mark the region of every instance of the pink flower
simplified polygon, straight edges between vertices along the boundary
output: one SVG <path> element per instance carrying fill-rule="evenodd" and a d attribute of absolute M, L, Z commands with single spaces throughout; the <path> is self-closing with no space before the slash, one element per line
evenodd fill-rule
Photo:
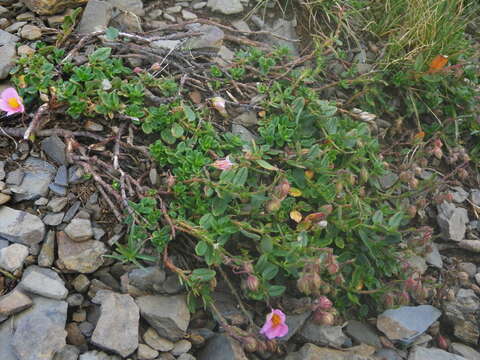
<path fill-rule="evenodd" d="M 272 309 L 271 313 L 267 315 L 266 321 L 261 330 L 260 329 L 260 333 L 266 336 L 270 340 L 279 337 L 285 336 L 288 332 L 288 326 L 285 324 L 286 316 L 281 310 L 277 309 Z"/>
<path fill-rule="evenodd" d="M 228 155 L 225 159 L 221 159 L 217 160 L 212 164 L 210 165 L 218 169 L 223 171 L 225 170 L 229 170 L 234 164 L 229 158 L 229 156 Z"/>
<path fill-rule="evenodd" d="M 7 112 L 7 115 L 11 115 L 17 113 L 21 113 L 25 111 L 24 106 L 22 100 L 14 88 L 6 88 L 0 95 L 0 110 Z"/>

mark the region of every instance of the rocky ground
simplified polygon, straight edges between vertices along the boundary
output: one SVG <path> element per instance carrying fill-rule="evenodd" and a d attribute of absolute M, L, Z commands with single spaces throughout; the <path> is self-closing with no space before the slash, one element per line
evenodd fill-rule
<path fill-rule="evenodd" d="M 480 190 L 452 186 L 449 196 L 453 200 L 428 209 L 424 215 L 438 223 L 438 242 L 427 256 L 411 258 L 410 263 L 421 273 L 443 278 L 442 297 L 438 303 L 402 307 L 384 312 L 369 322 L 350 321 L 340 326 L 316 325 L 308 311 L 287 315 L 289 334 L 279 341 L 286 352 L 281 354 L 264 351 L 249 353 L 218 326 L 216 320 L 204 312 L 189 314 L 185 292 L 177 277 L 157 266 L 142 268 L 122 264 L 105 255 L 112 255 L 112 246 L 124 236 L 125 229 L 120 222 L 112 225 L 112 216 L 101 200 L 99 190 L 84 176 L 84 169 L 67 161 L 65 142 L 58 135 L 44 136 L 35 147 L 0 133 L 0 296 L 0 360 L 91 360 L 124 359 L 235 360 L 252 359 L 321 360 L 337 359 L 480 360 L 480 248 L 478 211 L 480 207 Z M 295 22 L 276 18 L 275 11 L 265 18 L 254 15 L 247 20 L 243 17 L 253 8 L 252 0 L 167 1 L 115 0 L 66 1 L 44 0 L 0 1 L 0 87 L 8 87 L 9 73 L 17 56 L 34 52 L 33 42 L 53 36 L 73 4 L 87 3 L 75 32 L 86 34 L 112 25 L 125 32 L 138 33 L 167 26 L 177 22 L 192 21 L 192 29 L 204 32 L 193 48 L 214 47 L 218 53 L 217 61 L 221 63 L 231 60 L 234 47 L 242 43 L 231 35 L 229 39 L 219 25 L 193 25 L 197 18 L 220 22 L 245 33 L 265 30 L 278 35 L 260 34 L 254 39 L 288 46 L 298 53 L 298 48 L 281 38 L 296 39 Z M 216 306 L 225 319 L 235 325 L 246 324 L 249 320 L 225 284 L 219 284 L 214 295 Z M 154 41 L 151 46 L 164 49 L 179 47 L 180 39 Z M 399 178 L 394 172 L 380 180 L 387 189 Z M 101 124 L 89 123 L 86 130 L 97 133 L 103 130 Z M 135 66 L 135 59 L 128 59 Z"/>

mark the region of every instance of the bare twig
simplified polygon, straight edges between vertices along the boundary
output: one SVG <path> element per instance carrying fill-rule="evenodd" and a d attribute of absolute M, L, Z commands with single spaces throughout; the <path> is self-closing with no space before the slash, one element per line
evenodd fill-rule
<path fill-rule="evenodd" d="M 48 103 L 44 103 L 39 107 L 32 120 L 29 126 L 26 130 L 23 136 L 24 140 L 28 140 L 31 134 L 36 131 L 39 126 L 41 118 L 45 112 L 46 113 L 49 109 L 49 107 Z"/>

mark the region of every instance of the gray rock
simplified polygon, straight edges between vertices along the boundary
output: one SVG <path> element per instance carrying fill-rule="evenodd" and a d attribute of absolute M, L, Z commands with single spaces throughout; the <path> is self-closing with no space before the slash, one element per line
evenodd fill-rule
<path fill-rule="evenodd" d="M 452 187 L 452 191 L 453 199 L 456 203 L 462 203 L 468 198 L 469 194 L 465 189 L 459 186 L 455 186 L 457 187 Z"/>
<path fill-rule="evenodd" d="M 76 307 L 80 306 L 83 302 L 84 300 L 84 296 L 78 293 L 74 293 L 76 294 L 69 295 L 66 300 L 70 307 Z"/>
<path fill-rule="evenodd" d="M 345 331 L 349 336 L 360 344 L 364 343 L 365 344 L 372 346 L 378 349 L 382 348 L 382 344 L 376 331 L 371 325 L 367 324 L 354 320 L 349 320 L 347 325 Z"/>
<path fill-rule="evenodd" d="M 113 18 L 110 22 L 111 26 L 115 27 L 119 30 L 125 32 L 143 32 L 140 17 L 131 12 L 127 12 L 123 11 Z"/>
<path fill-rule="evenodd" d="M 65 214 L 64 212 L 59 212 L 61 213 L 50 213 L 44 216 L 44 218 L 42 219 L 45 224 L 51 226 L 57 226 L 60 224 L 61 224 Z"/>
<path fill-rule="evenodd" d="M 75 290 L 79 292 L 80 293 L 86 292 L 87 291 L 89 286 L 90 286 L 90 280 L 85 275 L 81 274 L 76 277 L 75 278 L 71 283 Z"/>
<path fill-rule="evenodd" d="M 62 196 L 66 196 L 67 194 L 67 188 L 63 186 L 53 183 L 49 185 L 49 189 L 54 193 L 57 195 Z"/>
<path fill-rule="evenodd" d="M 345 351 L 337 350 L 326 348 L 319 347 L 313 344 L 304 344 L 298 352 L 290 353 L 284 360 L 377 360 L 377 358 L 374 358 L 369 355 L 372 352 L 371 349 L 362 349 L 352 348 Z"/>
<path fill-rule="evenodd" d="M 472 190 L 471 191 L 470 198 L 473 203 L 477 206 L 480 206 L 480 189 L 474 189 Z"/>
<path fill-rule="evenodd" d="M 285 342 L 289 341 L 302 327 L 311 314 L 311 311 L 308 311 L 300 314 L 296 314 L 288 315 L 286 318 L 286 323 L 288 327 L 288 333 L 284 336 L 278 339 L 281 340 L 279 341 Z"/>
<path fill-rule="evenodd" d="M 1 239 L 0 240 L 0 249 L 2 249 L 9 246 L 10 244 L 7 240 Z"/>
<path fill-rule="evenodd" d="M 101 314 L 94 331 L 91 340 L 92 343 L 104 349 L 115 352 L 123 357 L 126 357 L 133 353 L 138 347 L 139 315 L 139 309 L 131 296 L 127 294 L 119 294 L 104 290 L 100 290 L 91 301 L 97 304 L 101 304 Z"/>
<path fill-rule="evenodd" d="M 200 353 L 197 358 L 199 360 L 248 360 L 241 345 L 234 339 L 228 336 L 223 334 L 219 334 L 210 339 L 206 344 L 206 345 Z"/>
<path fill-rule="evenodd" d="M 128 279 L 129 283 L 139 289 L 148 292 L 160 293 L 163 288 L 162 286 L 164 282 L 166 277 L 165 272 L 158 267 L 152 266 L 153 267 L 140 268 L 131 270 L 128 274 Z"/>
<path fill-rule="evenodd" d="M 318 346 L 327 346 L 339 348 L 351 342 L 349 338 L 343 333 L 341 326 L 318 325 L 311 320 L 308 320 L 299 332 L 298 334 L 303 341 L 314 344 Z"/>
<path fill-rule="evenodd" d="M 10 33 L 17 33 L 23 26 L 27 24 L 27 22 L 25 21 L 17 21 L 19 22 L 15 22 L 6 28 L 5 27 L 5 31 L 9 32 Z"/>
<path fill-rule="evenodd" d="M 237 326 L 247 324 L 248 320 L 247 316 L 240 310 L 236 304 L 235 299 L 232 293 L 225 288 L 222 289 L 218 286 L 216 290 L 212 294 L 212 299 L 219 312 L 226 320 L 233 325 Z M 221 319 L 217 319 L 218 322 Z"/>
<path fill-rule="evenodd" d="M 188 353 L 185 353 L 181 355 L 176 359 L 179 360 L 196 360 L 196 358 L 192 355 Z"/>
<path fill-rule="evenodd" d="M 430 245 L 431 247 L 431 251 L 426 254 L 425 257 L 426 262 L 431 265 L 437 268 L 442 269 L 443 267 L 443 261 L 439 252 L 438 247 L 433 241 Z"/>
<path fill-rule="evenodd" d="M 181 13 L 184 20 L 188 21 L 189 20 L 194 20 L 198 18 L 197 15 L 189 11 L 184 9 Z"/>
<path fill-rule="evenodd" d="M 5 170 L 5 161 L 0 161 L 0 181 L 4 180 L 6 175 Z"/>
<path fill-rule="evenodd" d="M 253 111 L 246 111 L 236 117 L 233 121 L 234 123 L 239 124 L 246 127 L 256 126 L 258 123 L 258 119 L 257 114 Z"/>
<path fill-rule="evenodd" d="M 104 243 L 96 240 L 89 240 L 81 242 L 72 241 L 64 232 L 59 232 L 57 235 L 58 257 L 57 265 L 63 270 L 84 273 L 91 273 L 97 270 L 104 262 L 103 255 L 105 255 L 108 251 Z"/>
<path fill-rule="evenodd" d="M 392 172 L 387 172 L 386 174 L 378 178 L 380 185 L 383 189 L 388 189 L 392 187 L 397 181 L 398 179 L 398 175 Z"/>
<path fill-rule="evenodd" d="M 6 79 L 9 75 L 10 70 L 12 69 L 16 60 L 16 49 L 14 44 L 0 45 L 0 80 Z"/>
<path fill-rule="evenodd" d="M 461 271 L 467 272 L 469 276 L 474 276 L 477 272 L 477 267 L 474 263 L 468 262 L 463 262 L 458 264 L 458 270 Z"/>
<path fill-rule="evenodd" d="M 55 167 L 47 162 L 37 158 L 29 157 L 24 164 L 24 169 L 25 175 L 21 184 L 14 190 L 15 194 L 14 199 L 17 202 L 27 200 L 33 200 L 44 197 L 48 194 L 49 186 L 53 179 L 57 171 Z"/>
<path fill-rule="evenodd" d="M 81 205 L 81 203 L 80 201 L 76 201 L 67 211 L 63 220 L 66 222 L 69 222 L 77 213 Z"/>
<path fill-rule="evenodd" d="M 289 21 L 282 18 L 278 18 L 275 22 L 270 30 L 273 33 L 279 36 L 294 40 L 298 40 L 298 36 L 295 29 L 295 21 Z M 285 47 L 289 49 L 294 56 L 298 56 L 299 52 L 298 47 L 295 42 L 285 40 L 270 36 L 268 38 L 268 42 L 274 46 L 279 47 Z"/>
<path fill-rule="evenodd" d="M 14 289 L 14 290 L 4 296 L 0 297 L 0 316 L 8 317 L 9 316 L 20 312 L 30 307 L 33 303 L 31 299 L 26 295 L 18 289 Z"/>
<path fill-rule="evenodd" d="M 9 200 L 10 202 L 11 197 L 10 195 L 2 193 L 0 193 L 0 205 L 2 205 L 8 202 Z"/>
<path fill-rule="evenodd" d="M 89 351 L 80 355 L 79 360 L 121 360 L 120 356 L 112 355 L 111 356 L 103 352 L 97 351 Z"/>
<path fill-rule="evenodd" d="M 441 311 L 434 307 L 429 305 L 422 305 L 418 306 L 404 306 L 397 309 L 391 309 L 384 312 L 377 317 L 377 328 L 381 331 L 391 340 L 398 340 L 407 344 L 412 342 L 426 331 L 441 315 Z"/>
<path fill-rule="evenodd" d="M 386 348 L 382 348 L 375 352 L 376 359 L 387 360 L 403 360 L 404 358 L 394 349 Z"/>
<path fill-rule="evenodd" d="M 218 51 L 223 44 L 224 32 L 220 28 L 210 25 L 190 24 L 186 26 L 189 30 L 203 33 L 203 35 L 197 37 L 191 38 L 186 41 L 183 46 L 186 50 L 203 49 L 212 49 Z"/>
<path fill-rule="evenodd" d="M 449 345 L 449 350 L 450 352 L 464 357 L 465 359 L 470 360 L 480 360 L 480 353 L 472 348 L 466 345 L 460 343 L 456 343 L 454 342 Z"/>
<path fill-rule="evenodd" d="M 178 6 L 174 6 L 168 7 L 165 9 L 165 12 L 169 14 L 173 14 L 180 13 L 182 9 L 182 7 L 177 5 Z"/>
<path fill-rule="evenodd" d="M 164 352 L 168 352 L 174 348 L 174 343 L 167 339 L 160 337 L 155 329 L 150 327 L 146 331 L 143 336 L 143 340 L 152 348 L 158 351 Z"/>
<path fill-rule="evenodd" d="M 232 26 L 238 30 L 246 32 L 250 32 L 251 30 L 248 24 L 243 20 L 237 20 L 232 22 Z"/>
<path fill-rule="evenodd" d="M 29 254 L 29 251 L 27 246 L 20 244 L 13 244 L 9 246 L 1 249 L 0 250 L 0 268 L 1 268 L 7 271 L 12 272 L 16 271 L 17 269 L 21 269 L 25 260 Z"/>
<path fill-rule="evenodd" d="M 139 344 L 137 352 L 137 358 L 141 360 L 152 360 L 156 358 L 159 354 L 159 352 L 158 351 L 153 349 L 147 345 L 143 344 Z"/>
<path fill-rule="evenodd" d="M 480 253 L 480 240 L 463 240 L 459 242 L 459 246 L 464 249 L 468 250 L 475 253 Z"/>
<path fill-rule="evenodd" d="M 53 299 L 61 300 L 66 298 L 68 294 L 68 291 L 65 286 L 63 281 L 57 273 L 50 269 L 40 267 L 33 265 L 26 269 L 18 286 L 25 291 L 34 294 Z"/>
<path fill-rule="evenodd" d="M 72 345 L 65 345 L 61 350 L 56 353 L 53 359 L 54 360 L 77 360 L 80 353 L 80 350 L 76 347 Z"/>
<path fill-rule="evenodd" d="M 66 197 L 53 197 L 48 203 L 47 208 L 52 211 L 55 212 L 59 212 L 63 210 L 67 204 L 68 202 L 68 198 Z"/>
<path fill-rule="evenodd" d="M 75 165 L 69 167 L 68 172 L 68 180 L 69 184 L 78 184 L 84 182 L 84 177 L 85 173 L 82 167 Z"/>
<path fill-rule="evenodd" d="M 232 133 L 239 136 L 246 144 L 247 145 L 251 145 L 252 141 L 256 141 L 257 138 L 253 133 L 243 126 L 238 124 L 232 124 Z"/>
<path fill-rule="evenodd" d="M 56 175 L 54 180 L 55 184 L 66 187 L 67 185 L 68 187 L 68 178 L 67 167 L 64 165 L 63 165 L 59 167 Z"/>
<path fill-rule="evenodd" d="M 16 36 L 5 31 L 0 29 L 0 46 L 7 45 L 12 45 L 18 42 L 19 41 L 19 37 Z"/>
<path fill-rule="evenodd" d="M 408 360 L 431 360 L 429 359 L 436 360 L 466 360 L 464 357 L 450 353 L 440 349 L 415 346 L 412 350 L 409 355 Z"/>
<path fill-rule="evenodd" d="M 42 246 L 40 253 L 38 257 L 38 265 L 42 267 L 51 267 L 54 261 L 55 251 L 55 232 L 51 230 L 47 234 L 46 238 Z"/>
<path fill-rule="evenodd" d="M 20 168 L 13 171 L 9 172 L 6 180 L 6 183 L 10 185 L 20 185 L 23 180 L 24 176 L 25 175 L 23 170 Z"/>
<path fill-rule="evenodd" d="M 478 325 L 478 321 L 476 317 L 480 309 L 480 300 L 471 289 L 461 289 L 456 293 L 456 298 L 452 301 L 444 302 L 443 305 L 444 317 L 451 326 L 453 326 L 453 332 L 455 336 L 465 343 L 476 345 L 480 335 L 480 331 Z"/>
<path fill-rule="evenodd" d="M 163 296 L 149 295 L 137 298 L 136 301 L 141 313 L 142 317 L 157 331 L 159 335 L 173 341 L 178 341 L 183 337 L 188 327 L 190 319 L 190 313 L 187 307 L 185 296 L 181 295 L 171 296 Z"/>
<path fill-rule="evenodd" d="M 0 322 L 0 358 L 3 360 L 19 360 L 14 353 L 12 345 L 12 338 L 14 331 L 13 324 L 9 321 Z"/>
<path fill-rule="evenodd" d="M 79 242 L 85 241 L 91 239 L 93 236 L 93 231 L 92 226 L 90 220 L 86 219 L 79 218 L 75 218 L 68 224 L 64 231 L 71 240 Z"/>
<path fill-rule="evenodd" d="M 113 9 L 111 3 L 103 1 L 97 0 L 89 0 L 86 7 L 84 11 L 77 31 L 81 34 L 91 33 L 92 32 L 106 29 L 111 18 Z"/>
<path fill-rule="evenodd" d="M 45 233 L 45 226 L 41 220 L 37 216 L 21 211 L 15 210 L 5 206 L 0 206 L 0 237 L 12 242 L 20 243 L 29 246 L 35 244 L 37 244 L 43 240 Z"/>
<path fill-rule="evenodd" d="M 143 8 L 143 4 L 142 0 L 108 0 L 109 3 L 118 9 L 133 13 L 134 14 L 138 16 L 144 16 L 145 12 Z"/>
<path fill-rule="evenodd" d="M 34 25 L 28 24 L 24 26 L 23 26 L 20 32 L 20 36 L 24 39 L 31 40 L 37 40 L 41 38 L 42 34 L 42 32 L 40 28 Z"/>
<path fill-rule="evenodd" d="M 19 360 L 51 360 L 56 352 L 61 349 L 66 345 L 65 341 L 66 335 L 65 326 L 67 315 L 67 302 L 39 297 L 33 297 L 34 306 L 15 316 L 14 321 L 14 326 L 15 330 L 12 339 L 12 345 L 14 352 Z"/>
<path fill-rule="evenodd" d="M 240 0 L 208 0 L 207 6 L 213 11 L 215 12 L 219 12 L 225 15 L 229 15 L 236 14 L 244 11 L 243 6 Z"/>
<path fill-rule="evenodd" d="M 443 202 L 442 204 L 437 206 L 438 211 L 437 222 L 441 229 L 444 237 L 449 240 L 459 241 L 463 240 L 465 235 L 466 229 L 466 224 L 469 222 L 467 210 L 463 208 L 457 208 L 452 204 L 447 202 Z"/>
<path fill-rule="evenodd" d="M 179 47 L 181 43 L 181 41 L 179 40 L 156 40 L 158 41 L 153 41 L 151 44 L 151 46 L 165 49 L 172 50 Z"/>
<path fill-rule="evenodd" d="M 190 342 L 186 340 L 181 340 L 177 342 L 176 342 L 173 349 L 172 348 L 171 353 L 175 356 L 179 356 L 190 351 L 190 350 L 192 346 L 191 342 Z"/>

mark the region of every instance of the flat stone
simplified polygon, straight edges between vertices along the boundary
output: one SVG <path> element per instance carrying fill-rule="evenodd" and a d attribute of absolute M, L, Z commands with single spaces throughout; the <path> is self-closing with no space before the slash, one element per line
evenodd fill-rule
<path fill-rule="evenodd" d="M 465 189 L 459 186 L 454 186 L 456 187 L 452 187 L 452 191 L 451 192 L 453 196 L 453 201 L 457 203 L 462 203 L 468 198 L 469 194 Z"/>
<path fill-rule="evenodd" d="M 392 187 L 397 181 L 398 179 L 398 175 L 392 172 L 387 172 L 386 174 L 378 178 L 380 185 L 383 189 L 388 189 Z"/>
<path fill-rule="evenodd" d="M 67 342 L 70 344 L 81 347 L 82 346 L 86 345 L 86 339 L 79 328 L 77 323 L 72 322 L 68 324 L 67 324 L 66 328 L 67 334 Z"/>
<path fill-rule="evenodd" d="M 64 222 L 68 222 L 72 220 L 72 219 L 77 213 L 81 205 L 81 201 L 77 201 L 72 204 L 72 205 L 67 211 L 63 220 Z"/>
<path fill-rule="evenodd" d="M 245 32 L 250 32 L 251 30 L 248 24 L 243 20 L 232 21 L 232 26 L 238 30 Z"/>
<path fill-rule="evenodd" d="M 9 75 L 10 70 L 12 69 L 15 63 L 17 57 L 16 54 L 16 48 L 14 44 L 6 44 L 0 46 L 0 80 L 6 79 Z"/>
<path fill-rule="evenodd" d="M 395 309 L 391 309 L 387 310 L 378 316 L 377 321 L 377 328 L 381 331 L 391 340 L 398 340 L 407 344 L 412 342 L 419 336 L 425 332 L 441 315 L 441 311 L 434 307 L 429 305 L 421 305 L 419 306 L 406 306 Z"/>
<path fill-rule="evenodd" d="M 83 302 L 84 301 L 84 297 L 82 294 L 76 293 L 68 296 L 66 300 L 70 307 L 76 307 L 80 306 Z"/>
<path fill-rule="evenodd" d="M 232 124 L 232 133 L 240 137 L 240 139 L 246 143 L 246 145 L 251 145 L 252 141 L 256 141 L 257 138 L 253 133 L 243 126 L 239 124 Z"/>
<path fill-rule="evenodd" d="M 163 352 L 168 352 L 174 348 L 174 343 L 167 339 L 160 337 L 157 332 L 154 328 L 150 327 L 146 331 L 143 336 L 143 340 L 152 348 L 158 351 Z"/>
<path fill-rule="evenodd" d="M 183 19 L 187 21 L 190 20 L 194 20 L 198 18 L 197 15 L 185 9 L 181 11 Z"/>
<path fill-rule="evenodd" d="M 15 192 L 14 199 L 17 202 L 28 200 L 33 200 L 47 196 L 50 184 L 55 176 L 57 170 L 54 166 L 43 160 L 33 157 L 29 157 L 24 164 L 24 172 L 25 174 L 21 183 L 14 191 Z"/>
<path fill-rule="evenodd" d="M 279 18 L 274 23 L 270 31 L 277 35 L 285 38 L 294 40 L 298 40 L 298 36 L 295 29 L 296 25 L 295 20 L 291 21 Z M 267 38 L 269 43 L 276 47 L 285 47 L 289 49 L 291 53 L 295 56 L 299 56 L 299 51 L 298 47 L 295 42 L 288 41 L 277 37 L 270 36 Z"/>
<path fill-rule="evenodd" d="M 307 321 L 298 334 L 304 342 L 312 343 L 318 346 L 327 346 L 339 348 L 349 343 L 350 339 L 343 333 L 341 326 L 318 325 L 310 319 L 311 320 Z"/>
<path fill-rule="evenodd" d="M 426 263 L 427 263 L 439 269 L 443 269 L 443 261 L 441 257 L 441 255 L 436 244 L 432 242 L 430 245 L 431 249 L 431 251 L 426 254 L 425 257 Z"/>
<path fill-rule="evenodd" d="M 52 15 L 63 11 L 67 8 L 74 8 L 84 4 L 89 0 L 21 0 L 29 9 L 37 14 L 42 15 Z"/>
<path fill-rule="evenodd" d="M 64 347 L 66 344 L 65 340 L 66 336 L 65 326 L 67 315 L 67 302 L 45 298 L 37 296 L 33 298 L 33 306 L 14 317 L 14 331 L 11 342 L 14 352 L 19 360 L 51 360 L 56 352 Z"/>
<path fill-rule="evenodd" d="M 61 212 L 65 207 L 68 203 L 68 198 L 66 197 L 53 197 L 48 203 L 47 207 L 50 211 L 55 212 Z"/>
<path fill-rule="evenodd" d="M 4 296 L 0 297 L 0 316 L 4 316 L 8 317 L 9 316 L 20 312 L 30 307 L 33 304 L 32 299 L 19 290 L 15 289 Z"/>
<path fill-rule="evenodd" d="M 91 239 L 93 236 L 93 231 L 92 226 L 90 220 L 86 219 L 78 218 L 74 218 L 67 226 L 64 231 L 68 235 L 71 240 L 79 242 L 85 241 Z"/>
<path fill-rule="evenodd" d="M 59 167 L 56 175 L 54 180 L 55 184 L 66 187 L 67 185 L 68 187 L 68 178 L 67 167 L 64 165 L 63 165 Z"/>
<path fill-rule="evenodd" d="M 20 36 L 24 39 L 29 40 L 37 40 L 41 38 L 42 34 L 42 32 L 40 28 L 34 25 L 27 24 L 22 28 L 20 32 Z"/>
<path fill-rule="evenodd" d="M 165 12 L 169 14 L 173 14 L 180 13 L 182 9 L 182 7 L 180 6 L 174 6 L 170 7 L 167 7 L 165 10 Z"/>
<path fill-rule="evenodd" d="M 26 269 L 18 286 L 26 292 L 53 299 L 61 300 L 66 298 L 68 294 L 68 290 L 65 288 L 64 282 L 57 273 L 50 269 L 40 267 L 33 265 Z"/>
<path fill-rule="evenodd" d="M 368 324 L 363 323 L 355 320 L 349 320 L 347 325 L 345 331 L 350 337 L 356 341 L 361 344 L 363 343 L 372 346 L 377 349 L 382 348 L 382 344 L 377 333 L 375 328 Z"/>
<path fill-rule="evenodd" d="M 18 37 L 3 30 L 0 30 L 0 46 L 7 45 L 13 45 L 19 41 L 20 40 L 19 37 Z"/>
<path fill-rule="evenodd" d="M 468 346 L 460 343 L 459 343 L 454 342 L 449 345 L 449 350 L 450 352 L 464 357 L 465 359 L 470 360 L 480 360 L 480 352 L 477 351 L 471 347 Z"/>
<path fill-rule="evenodd" d="M 72 345 L 65 345 L 61 350 L 56 353 L 53 359 L 54 360 L 77 360 L 80 353 L 80 350 L 76 347 Z"/>
<path fill-rule="evenodd" d="M 27 45 L 22 45 L 17 48 L 18 57 L 19 56 L 29 56 L 34 54 L 36 50 Z"/>
<path fill-rule="evenodd" d="M 142 317 L 157 331 L 159 335 L 173 341 L 178 341 L 184 336 L 189 324 L 190 318 L 190 313 L 187 306 L 185 296 L 181 295 L 169 296 L 148 295 L 137 298 L 136 301 L 141 313 Z"/>
<path fill-rule="evenodd" d="M 82 167 L 74 165 L 68 168 L 68 182 L 71 184 L 78 184 L 84 182 L 84 177 L 85 173 Z"/>
<path fill-rule="evenodd" d="M 211 295 L 214 303 L 219 312 L 226 320 L 233 325 L 238 326 L 243 325 L 248 323 L 248 319 L 246 315 L 240 310 L 236 304 L 235 299 L 232 293 L 225 289 L 221 289 L 217 288 Z"/>
<path fill-rule="evenodd" d="M 181 43 L 181 41 L 177 40 L 156 40 L 151 43 L 151 46 L 158 48 L 169 49 L 167 50 L 172 50 L 178 47 Z"/>
<path fill-rule="evenodd" d="M 143 8 L 143 4 L 142 0 L 109 0 L 108 2 L 112 5 L 118 9 L 128 12 L 130 12 L 138 16 L 144 16 L 145 12 Z"/>
<path fill-rule="evenodd" d="M 242 4 L 240 0 L 208 0 L 207 6 L 213 11 L 215 12 L 219 12 L 225 15 L 230 15 L 239 13 L 243 12 L 244 9 Z"/>
<path fill-rule="evenodd" d="M 463 263 L 459 263 L 457 268 L 458 268 L 459 271 L 463 271 L 467 273 L 468 273 L 469 276 L 474 276 L 477 272 L 477 267 L 474 263 L 468 262 L 461 262 Z"/>
<path fill-rule="evenodd" d="M 91 301 L 97 304 L 101 304 L 101 314 L 94 331 L 91 340 L 92 343 L 106 350 L 115 352 L 123 357 L 126 357 L 133 353 L 138 347 L 139 313 L 138 307 L 131 296 L 127 294 L 119 294 L 101 289 Z"/>
<path fill-rule="evenodd" d="M 253 111 L 246 111 L 236 117 L 233 121 L 234 123 L 239 124 L 246 127 L 250 127 L 258 125 L 258 119 L 257 114 Z"/>
<path fill-rule="evenodd" d="M 156 358 L 159 354 L 159 352 L 158 351 L 153 349 L 147 345 L 143 344 L 139 344 L 137 352 L 137 356 L 139 360 L 152 360 Z"/>
<path fill-rule="evenodd" d="M 96 240 L 89 240 L 81 242 L 72 241 L 64 232 L 59 232 L 57 235 L 58 257 L 57 264 L 62 270 L 84 273 L 91 273 L 97 270 L 104 262 L 103 255 L 105 255 L 108 251 L 104 243 Z"/>
<path fill-rule="evenodd" d="M 0 206 L 0 237 L 12 242 L 23 244 L 28 246 L 37 244 L 43 240 L 45 233 L 45 226 L 41 220 L 37 216 L 21 211 L 10 208 L 6 206 Z"/>
<path fill-rule="evenodd" d="M 246 356 L 242 347 L 238 342 L 238 341 L 226 335 L 222 334 L 218 334 L 213 337 L 207 342 L 205 346 L 200 353 L 197 358 L 199 360 L 248 360 L 247 356 Z"/>
<path fill-rule="evenodd" d="M 474 189 L 472 190 L 471 191 L 470 198 L 473 203 L 477 206 L 480 206 L 480 189 Z"/>
<path fill-rule="evenodd" d="M 8 173 L 8 175 L 6 179 L 6 184 L 13 185 L 20 185 L 23 180 L 25 174 L 23 170 L 24 169 L 19 168 L 15 170 Z"/>
<path fill-rule="evenodd" d="M 202 2 L 198 2 L 192 5 L 192 8 L 196 10 L 204 8 L 207 4 L 207 2 L 205 1 L 200 1 Z"/>
<path fill-rule="evenodd" d="M 286 323 L 288 327 L 288 333 L 284 336 L 278 339 L 281 340 L 279 341 L 285 342 L 289 341 L 302 327 L 311 314 L 311 311 L 309 311 L 299 314 L 292 314 L 287 316 L 286 319 Z"/>
<path fill-rule="evenodd" d="M 12 272 L 16 271 L 17 269 L 21 269 L 25 260 L 29 254 L 29 250 L 27 246 L 20 244 L 13 244 L 9 246 L 1 249 L 0 250 L 0 268 L 1 268 L 7 271 Z"/>
<path fill-rule="evenodd" d="M 38 265 L 42 267 L 51 267 L 54 261 L 55 253 L 55 232 L 51 230 L 47 234 L 46 238 L 42 246 L 40 253 L 38 257 Z"/>
<path fill-rule="evenodd" d="M 366 350 L 353 348 L 344 351 L 327 348 L 319 347 L 313 344 L 307 343 L 300 348 L 300 350 L 296 352 L 288 354 L 285 360 L 374 360 L 378 359 L 368 355 L 372 352 L 372 348 L 367 348 Z"/>
<path fill-rule="evenodd" d="M 469 222 L 467 210 L 463 208 L 457 207 L 449 202 L 444 202 L 437 206 L 438 211 L 437 222 L 441 229 L 442 229 L 442 233 L 445 239 L 450 240 L 459 241 L 463 240 L 465 235 L 466 229 L 466 224 Z"/>
<path fill-rule="evenodd" d="M 141 290 L 148 292 L 159 293 L 163 288 L 163 284 L 166 277 L 165 272 L 158 267 L 153 266 L 151 267 L 147 267 L 135 269 L 131 270 L 128 274 L 128 280 L 130 284 Z"/>
<path fill-rule="evenodd" d="M 192 346 L 191 342 L 183 339 L 175 343 L 174 347 L 171 351 L 171 353 L 175 356 L 179 356 L 190 351 L 190 350 Z"/>
<path fill-rule="evenodd" d="M 459 246 L 464 249 L 468 250 L 475 253 L 480 253 L 480 240 L 463 240 L 459 242 Z"/>
<path fill-rule="evenodd" d="M 218 51 L 223 44 L 224 32 L 219 28 L 215 26 L 211 25 L 190 24 L 186 26 L 189 30 L 203 33 L 203 35 L 196 37 L 188 39 L 185 43 L 183 47 L 187 50 L 202 49 L 212 49 Z"/>
<path fill-rule="evenodd" d="M 196 358 L 192 355 L 188 353 L 185 353 L 181 355 L 176 359 L 179 360 L 196 360 Z"/>
<path fill-rule="evenodd" d="M 113 12 L 112 4 L 108 2 L 97 0 L 89 0 L 86 7 L 84 11 L 79 25 L 77 29 L 78 33 L 83 34 L 90 33 L 96 31 L 105 30 L 108 26 L 110 20 L 112 16 L 112 10 Z"/>
<path fill-rule="evenodd" d="M 84 353 L 80 356 L 78 360 L 121 360 L 120 356 L 114 355 L 109 355 L 103 352 L 99 351 L 89 351 L 85 353 Z"/>
<path fill-rule="evenodd" d="M 61 213 L 50 213 L 44 216 L 43 221 L 46 225 L 53 226 L 57 226 L 60 224 L 61 224 L 65 214 L 64 212 L 59 212 Z"/>
<path fill-rule="evenodd" d="M 53 183 L 49 185 L 49 189 L 54 193 L 57 195 L 62 196 L 66 196 L 67 194 L 67 188 L 63 186 Z"/>
<path fill-rule="evenodd" d="M 434 348 L 430 348 L 415 346 L 412 350 L 409 355 L 408 360 L 431 360 L 429 359 L 436 360 L 466 360 L 464 357 L 450 353 L 440 349 Z"/>

